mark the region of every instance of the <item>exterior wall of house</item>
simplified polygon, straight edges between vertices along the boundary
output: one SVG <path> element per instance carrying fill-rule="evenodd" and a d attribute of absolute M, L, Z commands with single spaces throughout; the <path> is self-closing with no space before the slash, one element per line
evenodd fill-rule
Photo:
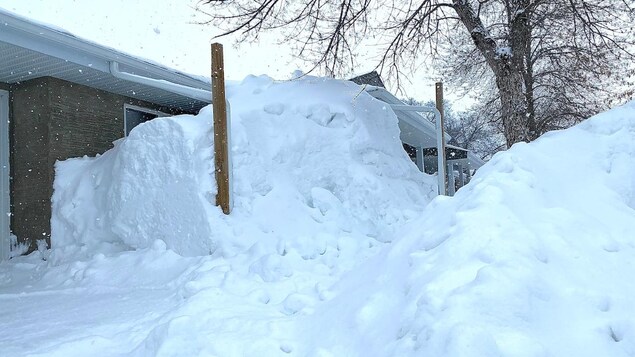
<path fill-rule="evenodd" d="M 52 94 L 50 102 L 50 154 L 49 161 L 62 160 L 72 157 L 87 155 L 92 156 L 102 153 L 113 147 L 112 142 L 124 136 L 124 104 L 131 104 L 172 114 L 178 114 L 174 110 L 149 103 L 118 95 L 54 78 L 49 78 L 49 89 Z"/>
<path fill-rule="evenodd" d="M 50 111 L 48 82 L 46 78 L 24 82 L 12 88 L 11 95 L 12 118 L 10 120 L 10 151 L 11 189 L 11 206 L 12 212 L 11 229 L 20 239 L 19 243 L 28 245 L 35 249 L 37 240 L 42 239 L 49 239 L 50 231 L 50 199 L 52 191 L 52 180 L 48 162 L 49 134 L 47 122 Z"/>
<path fill-rule="evenodd" d="M 17 237 L 20 244 L 28 245 L 30 250 L 36 249 L 38 240 L 44 239 L 50 247 L 50 224 L 52 187 L 55 173 L 54 168 L 55 161 L 86 155 L 92 156 L 104 152 L 112 147 L 112 142 L 124 136 L 124 104 L 131 104 L 177 115 L 175 110 L 50 77 L 43 77 L 11 86 L 12 103 L 11 138 L 12 213 L 11 230 Z"/>

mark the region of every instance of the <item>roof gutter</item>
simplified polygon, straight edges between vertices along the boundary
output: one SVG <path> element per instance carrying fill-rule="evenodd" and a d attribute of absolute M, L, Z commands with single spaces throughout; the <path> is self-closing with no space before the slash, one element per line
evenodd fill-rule
<path fill-rule="evenodd" d="M 107 62 L 115 61 L 122 65 L 141 69 L 151 75 L 166 79 L 174 83 L 181 83 L 187 87 L 198 88 L 205 88 L 210 84 L 202 78 L 165 67 L 159 64 L 106 47 L 76 36 L 62 29 L 39 23 L 0 8 L 0 23 L 2 27 L 0 34 L 0 39 L 9 43 L 13 44 L 81 65 L 108 72 Z"/>
<path fill-rule="evenodd" d="M 127 81 L 152 87 L 160 89 L 194 99 L 207 103 L 211 103 L 212 99 L 212 92 L 179 84 L 164 80 L 160 80 L 120 71 L 119 68 L 119 63 L 115 61 L 109 61 L 109 68 L 110 74 L 116 78 Z M 229 108 L 229 103 L 226 99 L 226 103 Z"/>

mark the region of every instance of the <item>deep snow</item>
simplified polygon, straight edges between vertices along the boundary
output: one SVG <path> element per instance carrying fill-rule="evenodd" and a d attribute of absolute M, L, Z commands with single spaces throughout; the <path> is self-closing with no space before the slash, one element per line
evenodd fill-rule
<path fill-rule="evenodd" d="M 531 144 L 520 144 L 494 157 L 454 198 L 432 197 L 435 179 L 419 173 L 401 149 L 394 113 L 350 83 L 312 78 L 279 84 L 265 77 L 250 77 L 228 91 L 232 105 L 232 129 L 236 199 L 234 214 L 224 218 L 212 204 L 213 190 L 210 163 L 209 109 L 197 116 L 160 119 L 135 128 L 130 137 L 99 158 L 74 159 L 59 164 L 54 197 L 54 249 L 0 263 L 0 350 L 7 355 L 135 355 L 284 356 L 631 356 L 635 354 L 635 233 L 635 101 L 597 116 L 572 129 L 548 134 Z"/>
<path fill-rule="evenodd" d="M 329 244 L 320 235 L 360 235 L 387 241 L 385 230 L 408 217 L 408 211 L 419 209 L 433 197 L 434 180 L 420 173 L 411 163 L 401 147 L 396 117 L 389 107 L 374 99 L 352 82 L 331 80 L 313 77 L 277 83 L 265 76 L 259 77 L 249 76 L 239 85 L 232 85 L 227 89 L 232 113 L 232 146 L 234 210 L 231 216 L 225 218 L 214 205 L 215 185 L 213 170 L 212 114 L 209 106 L 197 116 L 186 115 L 152 120 L 133 130 L 127 139 L 117 143 L 114 149 L 99 157 L 75 159 L 58 163 L 53 199 L 52 239 L 54 248 L 78 247 L 92 253 L 97 245 L 109 244 L 124 249 L 148 248 L 157 238 L 163 240 L 169 248 L 182 255 L 201 255 L 230 250 L 239 243 L 244 250 L 258 241 L 280 244 Z M 326 247 L 311 247 L 320 251 Z"/>

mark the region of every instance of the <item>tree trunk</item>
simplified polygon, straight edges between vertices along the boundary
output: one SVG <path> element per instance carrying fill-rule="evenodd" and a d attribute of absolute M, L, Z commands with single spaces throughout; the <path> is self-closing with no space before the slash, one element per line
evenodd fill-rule
<path fill-rule="evenodd" d="M 475 45 L 480 52 L 495 75 L 501 101 L 501 113 L 507 145 L 509 147 L 517 142 L 523 141 L 527 142 L 534 139 L 530 132 L 529 124 L 534 122 L 528 111 L 528 99 L 525 85 L 526 73 L 524 59 L 530 52 L 531 31 L 527 16 L 521 9 L 526 9 L 528 2 L 522 1 L 522 5 L 516 10 L 508 9 L 510 25 L 509 42 L 509 48 L 499 48 L 483 24 L 479 16 L 467 1 L 461 0 L 453 0 L 453 6 L 460 19 L 470 34 Z"/>
<path fill-rule="evenodd" d="M 502 63 L 499 71 L 495 75 L 501 101 L 501 112 L 507 146 L 510 147 L 515 143 L 523 141 L 529 142 L 531 138 L 529 134 L 527 104 L 522 73 L 518 70 L 514 70 L 504 63 Z"/>

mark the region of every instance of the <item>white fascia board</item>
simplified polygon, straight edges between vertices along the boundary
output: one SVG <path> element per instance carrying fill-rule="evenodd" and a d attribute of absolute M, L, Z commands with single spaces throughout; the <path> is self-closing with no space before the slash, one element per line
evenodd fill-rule
<path fill-rule="evenodd" d="M 446 144 L 446 148 L 450 148 L 464 151 L 469 151 L 465 148 L 464 148 L 452 145 Z"/>
<path fill-rule="evenodd" d="M 79 51 L 62 43 L 41 38 L 36 35 L 9 27 L 9 28 L 4 27 L 0 33 L 0 41 L 41 53 L 48 56 L 54 57 L 83 66 L 88 67 L 107 73 L 109 69 L 108 65 L 108 61 L 88 53 Z"/>
<path fill-rule="evenodd" d="M 109 62 L 110 68 L 110 73 L 116 78 L 135 83 L 146 85 L 150 87 L 162 89 L 170 92 L 201 101 L 201 102 L 210 103 L 212 102 L 212 94 L 210 90 L 206 90 L 194 88 L 171 82 L 168 81 L 145 77 L 125 72 L 120 71 L 118 62 Z M 227 106 L 229 104 L 226 99 Z"/>
<path fill-rule="evenodd" d="M 159 79 L 191 87 L 203 89 L 209 88 L 210 84 L 202 80 L 166 67 L 137 58 L 115 50 L 77 37 L 67 32 L 40 24 L 36 23 L 0 9 L 0 41 L 22 47 L 107 73 L 109 73 L 109 62 L 114 61 L 130 68 L 133 73 L 135 69 L 146 72 Z"/>

